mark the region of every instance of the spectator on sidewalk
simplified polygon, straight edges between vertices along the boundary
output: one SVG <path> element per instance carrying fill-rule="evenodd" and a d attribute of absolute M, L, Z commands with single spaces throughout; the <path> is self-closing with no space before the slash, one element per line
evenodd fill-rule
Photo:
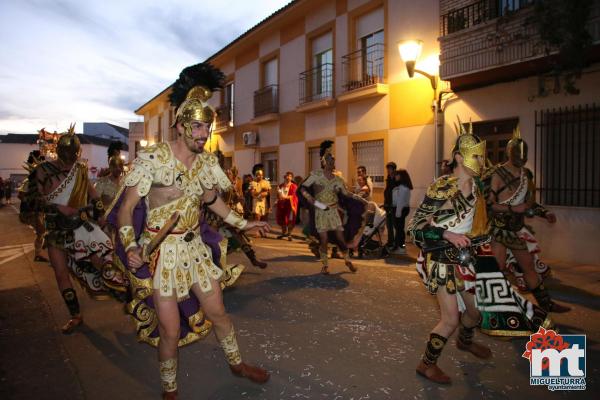
<path fill-rule="evenodd" d="M 368 187 L 368 197 L 364 197 L 368 201 L 372 201 L 373 191 L 373 183 L 372 179 L 368 174 L 367 176 L 367 171 L 365 166 L 359 166 L 357 169 L 357 189 L 361 189 L 365 185 L 361 185 L 358 188 L 359 184 L 359 180 L 360 178 L 364 178 L 365 183 Z"/>
<path fill-rule="evenodd" d="M 397 166 L 394 162 L 389 162 L 386 166 L 387 175 L 384 192 L 384 210 L 386 211 L 387 247 L 390 249 L 394 248 L 395 244 L 395 237 L 394 233 L 395 227 L 394 221 L 395 217 L 395 208 L 393 205 L 392 193 L 396 184 L 394 178 Z"/>
<path fill-rule="evenodd" d="M 8 204 L 12 204 L 11 200 L 12 194 L 13 184 L 12 186 L 12 181 L 10 178 L 4 181 L 4 190 L 5 202 L 8 206 Z"/>
<path fill-rule="evenodd" d="M 394 177 L 396 185 L 392 192 L 392 199 L 395 210 L 394 218 L 395 232 L 395 247 L 391 250 L 392 254 L 406 254 L 405 243 L 405 222 L 410 210 L 410 193 L 413 188 L 408 171 L 401 169 L 396 172 Z"/>
<path fill-rule="evenodd" d="M 280 239 L 287 238 L 288 242 L 292 240 L 292 232 L 295 224 L 297 213 L 298 199 L 296 195 L 297 186 L 293 181 L 293 176 L 292 172 L 286 172 L 283 183 L 279 185 L 276 215 L 277 224 L 281 226 L 283 232 L 276 238 Z"/>

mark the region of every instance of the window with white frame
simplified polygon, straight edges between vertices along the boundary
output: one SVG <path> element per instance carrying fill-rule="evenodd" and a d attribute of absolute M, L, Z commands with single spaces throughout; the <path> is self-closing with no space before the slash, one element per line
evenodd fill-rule
<path fill-rule="evenodd" d="M 372 179 L 374 187 L 383 187 L 385 182 L 384 175 L 384 139 L 374 140 L 355 142 L 352 145 L 354 166 L 365 166 L 367 173 Z"/>

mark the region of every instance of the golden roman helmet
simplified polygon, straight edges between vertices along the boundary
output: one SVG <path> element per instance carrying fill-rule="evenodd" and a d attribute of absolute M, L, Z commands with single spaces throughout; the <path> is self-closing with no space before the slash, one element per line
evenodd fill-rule
<path fill-rule="evenodd" d="M 181 72 L 177 81 L 173 84 L 172 91 L 169 97 L 172 106 L 176 108 L 176 115 L 173 127 L 178 123 L 182 124 L 184 128 L 184 133 L 188 138 L 192 138 L 192 122 L 197 121 L 212 124 L 216 115 L 215 110 L 207 103 L 214 91 L 223 87 L 225 78 L 222 72 L 208 63 L 200 63 L 186 68 Z"/>
<path fill-rule="evenodd" d="M 511 156 L 514 165 L 520 167 L 526 164 L 528 156 L 528 147 L 526 142 L 522 139 L 519 127 L 517 126 L 513 131 L 513 135 L 511 139 L 507 144 L 507 151 Z"/>
<path fill-rule="evenodd" d="M 455 123 L 455 129 L 458 135 L 452 154 L 459 153 L 463 158 L 463 162 L 464 166 L 478 175 L 481 173 L 482 168 L 476 156 L 478 156 L 485 160 L 486 150 L 486 142 L 475 135 L 473 133 L 472 123 L 470 121 L 467 128 L 462 123 L 459 117 L 457 116 L 458 123 Z"/>
<path fill-rule="evenodd" d="M 75 125 L 73 122 L 70 126 L 67 132 L 63 133 L 58 140 L 56 147 L 56 151 L 58 159 L 68 164 L 71 164 L 76 161 L 79 157 L 81 151 L 81 147 L 79 138 L 75 135 Z"/>

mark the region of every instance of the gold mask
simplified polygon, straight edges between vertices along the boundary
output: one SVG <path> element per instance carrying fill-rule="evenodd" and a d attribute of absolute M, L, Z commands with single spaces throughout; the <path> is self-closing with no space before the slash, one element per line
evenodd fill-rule
<path fill-rule="evenodd" d="M 481 174 L 482 166 L 476 157 L 480 157 L 485 162 L 486 150 L 486 143 L 484 140 L 478 141 L 478 138 L 473 134 L 472 125 L 470 122 L 468 125 L 468 131 L 464 126 L 458 117 L 458 124 L 455 124 L 455 128 L 458 134 L 457 142 L 453 151 L 453 154 L 458 152 L 463 158 L 463 165 L 477 175 Z"/>

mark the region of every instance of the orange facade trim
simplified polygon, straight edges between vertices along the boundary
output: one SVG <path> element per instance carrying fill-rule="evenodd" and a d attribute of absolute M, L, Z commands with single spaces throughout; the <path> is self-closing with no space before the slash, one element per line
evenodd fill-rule
<path fill-rule="evenodd" d="M 342 136 L 347 135 L 347 130 L 348 108 L 348 103 L 337 103 L 335 111 L 336 111 L 336 136 Z"/>
<path fill-rule="evenodd" d="M 297 142 L 301 142 L 305 140 L 305 115 L 294 111 L 284 113 L 280 114 L 280 123 L 279 140 L 280 144 L 288 144 Z"/>
<path fill-rule="evenodd" d="M 339 16 L 345 14 L 347 11 L 347 0 L 336 0 L 336 16 Z"/>
<path fill-rule="evenodd" d="M 282 46 L 291 41 L 304 34 L 305 30 L 305 18 L 303 17 L 295 21 L 282 28 L 280 32 L 280 45 Z"/>
<path fill-rule="evenodd" d="M 246 65 L 254 61 L 259 58 L 259 48 L 258 43 L 248 48 L 244 51 L 236 55 L 235 60 L 235 66 L 236 70 L 241 68 Z"/>

